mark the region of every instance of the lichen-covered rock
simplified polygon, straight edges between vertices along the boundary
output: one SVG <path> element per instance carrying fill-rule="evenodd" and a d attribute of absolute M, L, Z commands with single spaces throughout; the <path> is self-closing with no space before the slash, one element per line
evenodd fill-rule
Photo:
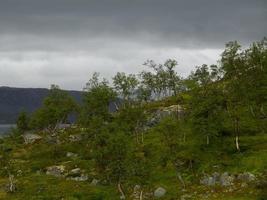
<path fill-rule="evenodd" d="M 162 187 L 157 188 L 154 192 L 154 197 L 159 198 L 163 197 L 164 195 L 165 197 L 166 191 L 167 190 Z"/>

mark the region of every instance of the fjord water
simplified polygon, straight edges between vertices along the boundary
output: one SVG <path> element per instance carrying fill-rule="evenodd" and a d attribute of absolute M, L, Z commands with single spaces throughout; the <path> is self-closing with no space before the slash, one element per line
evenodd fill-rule
<path fill-rule="evenodd" d="M 0 124 L 0 137 L 6 134 L 14 127 L 15 127 L 15 124 Z"/>

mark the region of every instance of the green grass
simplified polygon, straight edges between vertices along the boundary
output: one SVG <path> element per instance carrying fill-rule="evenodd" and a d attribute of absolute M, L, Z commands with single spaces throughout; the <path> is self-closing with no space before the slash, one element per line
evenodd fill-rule
<path fill-rule="evenodd" d="M 99 200 L 104 199 L 111 200 L 120 199 L 115 185 L 91 186 L 90 182 L 94 177 L 94 167 L 92 159 L 90 157 L 90 142 L 86 141 L 70 143 L 66 141 L 54 146 L 43 141 L 32 145 L 24 145 L 19 138 L 8 138 L 1 141 L 1 143 L 7 150 L 12 161 L 13 173 L 16 174 L 18 170 L 22 171 L 21 175 L 16 177 L 16 181 L 17 191 L 13 193 L 6 193 L 4 188 L 8 181 L 7 176 L 0 177 L 0 199 L 21 200 L 25 199 L 30 200 L 55 200 L 64 198 L 66 200 Z M 220 188 L 215 189 L 215 193 L 211 193 L 212 188 L 199 186 L 199 180 L 192 173 L 191 169 L 184 169 L 182 175 L 186 183 L 186 191 L 182 191 L 182 186 L 180 182 L 176 177 L 176 173 L 171 163 L 163 161 L 166 153 L 166 149 L 163 145 L 159 134 L 155 132 L 148 132 L 145 136 L 145 144 L 150 147 L 151 170 L 151 177 L 149 189 L 152 193 L 156 187 L 163 187 L 167 189 L 167 194 L 163 199 L 169 200 L 174 199 L 178 199 L 185 193 L 192 194 L 192 199 L 229 200 L 260 200 L 258 196 L 259 190 L 254 187 L 252 187 L 233 192 L 228 192 Z M 221 172 L 240 173 L 246 171 L 252 172 L 256 174 L 260 173 L 267 169 L 267 135 L 259 135 L 257 136 L 244 136 L 240 138 L 241 152 L 237 153 L 234 148 L 233 138 L 226 139 L 223 144 L 220 144 L 220 151 L 217 150 L 217 143 L 207 148 L 203 147 L 199 152 L 193 152 L 193 158 L 197 160 L 194 164 L 194 173 L 201 174 L 202 172 L 211 173 L 215 171 Z M 59 165 L 64 164 L 68 170 L 78 167 L 86 171 L 90 178 L 87 182 L 79 182 L 71 181 L 61 178 L 57 178 L 45 175 L 45 168 L 52 165 Z M 71 152 L 79 154 L 77 158 L 66 158 L 66 152 Z M 135 184 L 129 180 L 129 184 L 125 184 L 126 189 L 126 191 L 131 191 Z M 204 198 L 207 192 L 214 195 Z M 66 139 L 69 133 L 63 133 Z M 182 150 L 181 155 L 188 152 Z M 37 174 L 38 170 L 42 173 Z"/>

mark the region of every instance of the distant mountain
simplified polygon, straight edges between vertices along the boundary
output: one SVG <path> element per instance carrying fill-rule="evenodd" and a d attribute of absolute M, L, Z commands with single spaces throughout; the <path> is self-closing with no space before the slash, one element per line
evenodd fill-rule
<path fill-rule="evenodd" d="M 18 88 L 4 87 L 0 87 L 0 124 L 10 124 L 15 123 L 17 117 L 19 113 L 23 110 L 30 113 L 34 111 L 42 105 L 42 102 L 44 98 L 48 95 L 49 91 L 48 89 L 36 88 Z M 74 98 L 77 102 L 81 102 L 82 96 L 82 92 L 78 91 L 68 91 Z"/>

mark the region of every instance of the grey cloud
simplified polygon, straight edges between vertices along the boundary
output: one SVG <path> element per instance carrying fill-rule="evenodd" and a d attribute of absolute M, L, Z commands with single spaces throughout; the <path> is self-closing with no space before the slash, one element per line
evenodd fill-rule
<path fill-rule="evenodd" d="M 196 1 L 190 0 L 135 0 L 131 1 L 115 0 L 92 0 L 88 1 L 84 0 L 48 0 L 44 1 L 38 0 L 0 1 L 0 23 L 1 27 L 0 34 L 9 34 L 10 32 L 20 34 L 38 35 L 40 37 L 64 38 L 67 40 L 75 38 L 76 40 L 81 39 L 100 37 L 109 38 L 125 38 L 134 40 L 141 43 L 146 42 L 149 44 L 181 46 L 190 48 L 203 47 L 206 45 L 217 47 L 230 40 L 239 40 L 242 42 L 249 42 L 260 39 L 267 34 L 267 28 L 266 24 L 267 14 L 267 2 L 264 0 L 223 0 L 219 1 L 209 0 L 200 0 Z M 155 37 L 145 37 L 146 33 Z"/>
<path fill-rule="evenodd" d="M 0 2 L 0 85 L 32 87 L 48 87 L 50 83 L 56 83 L 67 89 L 81 89 L 93 71 L 98 71 L 109 78 L 117 71 L 124 71 L 132 73 L 142 70 L 142 63 L 147 59 L 154 59 L 158 62 L 162 62 L 168 58 L 176 58 L 179 63 L 177 71 L 183 75 L 188 74 L 195 65 L 216 63 L 220 53 L 224 47 L 224 43 L 231 40 L 237 40 L 246 45 L 267 36 L 267 0 L 261 0 L 130 0 L 6 0 Z"/>

